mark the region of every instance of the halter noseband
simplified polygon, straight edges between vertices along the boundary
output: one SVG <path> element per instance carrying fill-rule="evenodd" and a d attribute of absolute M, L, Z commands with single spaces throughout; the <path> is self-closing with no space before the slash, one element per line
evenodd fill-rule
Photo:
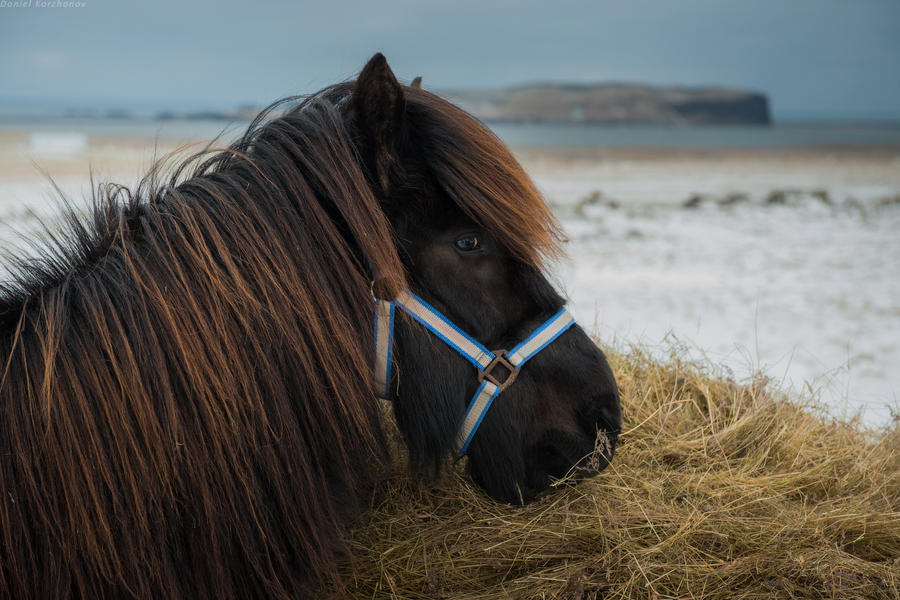
<path fill-rule="evenodd" d="M 469 404 L 458 430 L 456 438 L 456 447 L 460 456 L 464 455 L 476 431 L 496 396 L 512 384 L 524 364 L 568 329 L 575 321 L 564 306 L 511 350 L 500 350 L 490 351 L 417 295 L 408 290 L 404 290 L 392 301 L 376 299 L 375 324 L 375 378 L 377 392 L 384 398 L 390 398 L 390 389 L 395 305 L 399 307 L 474 365 L 478 371 L 479 386 Z M 507 375 L 495 373 L 498 368 L 507 370 Z"/>

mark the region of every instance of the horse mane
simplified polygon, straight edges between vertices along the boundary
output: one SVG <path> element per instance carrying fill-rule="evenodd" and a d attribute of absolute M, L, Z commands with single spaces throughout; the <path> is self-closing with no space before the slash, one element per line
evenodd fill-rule
<path fill-rule="evenodd" d="M 176 165 L 166 178 L 159 166 L 133 191 L 111 183 L 99 187 L 86 217 L 68 210 L 63 234 L 48 233 L 49 243 L 36 259 L 15 261 L 10 279 L 0 284 L 0 588 L 14 598 L 39 590 L 73 596 L 292 597 L 307 579 L 338 584 L 335 559 L 343 550 L 340 523 L 356 510 L 384 459 L 378 405 L 370 388 L 372 333 L 371 270 L 386 275 L 395 291 L 407 283 L 392 229 L 365 175 L 343 107 L 353 84 L 344 82 L 306 98 L 276 119 L 265 110 L 240 140 L 224 151 L 208 152 Z M 428 92 L 404 87 L 410 121 L 436 179 L 465 213 L 489 230 L 517 259 L 536 265 L 557 251 L 557 224 L 527 176 L 503 144 L 470 116 Z"/>

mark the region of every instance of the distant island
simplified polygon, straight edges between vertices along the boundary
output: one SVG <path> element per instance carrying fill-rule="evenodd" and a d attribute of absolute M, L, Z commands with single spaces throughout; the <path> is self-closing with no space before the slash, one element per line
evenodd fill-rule
<path fill-rule="evenodd" d="M 771 125 L 769 100 L 765 94 L 741 89 L 668 87 L 623 83 L 574 84 L 548 83 L 535 83 L 493 90 L 460 89 L 454 90 L 430 90 L 458 105 L 485 122 L 518 123 L 672 124 L 676 125 Z M 242 104 L 233 109 L 213 109 L 189 111 L 162 110 L 152 114 L 141 113 L 121 108 L 69 108 L 55 116 L 78 119 L 150 120 L 163 121 L 181 120 L 194 121 L 243 121 L 253 119 L 261 108 L 253 104 Z M 290 103 L 273 111 L 273 117 L 294 105 Z"/>
<path fill-rule="evenodd" d="M 726 125 L 770 125 L 771 119 L 768 98 L 763 94 L 739 89 L 658 87 L 647 85 L 615 83 L 585 84 L 561 84 L 537 83 L 496 90 L 451 90 L 440 94 L 482 120 L 489 122 L 587 123 L 632 124 L 636 123 Z"/>

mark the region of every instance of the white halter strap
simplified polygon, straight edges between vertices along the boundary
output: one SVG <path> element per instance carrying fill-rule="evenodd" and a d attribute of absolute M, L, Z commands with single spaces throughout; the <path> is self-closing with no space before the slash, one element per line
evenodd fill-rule
<path fill-rule="evenodd" d="M 524 363 L 534 356 L 572 326 L 574 319 L 564 306 L 510 351 L 503 350 L 491 351 L 458 327 L 437 310 L 409 290 L 402 290 L 394 301 L 376 299 L 375 324 L 375 376 L 376 390 L 387 400 L 390 396 L 390 385 L 395 305 L 414 318 L 476 367 L 480 384 L 468 406 L 457 433 L 456 446 L 460 457 L 464 454 L 494 399 L 502 391 L 512 384 Z M 501 381 L 493 370 L 500 365 L 508 374 Z"/>

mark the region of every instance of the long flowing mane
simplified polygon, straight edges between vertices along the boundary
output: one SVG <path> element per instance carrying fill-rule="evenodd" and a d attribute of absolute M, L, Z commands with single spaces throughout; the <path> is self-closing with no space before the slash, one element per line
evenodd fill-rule
<path fill-rule="evenodd" d="M 291 597 L 307 578 L 334 581 L 344 510 L 355 511 L 384 457 L 377 404 L 370 388 L 372 313 L 369 269 L 386 276 L 394 292 L 407 281 L 390 224 L 362 167 L 345 106 L 354 84 L 344 83 L 322 90 L 275 119 L 262 115 L 243 138 L 226 150 L 177 166 L 164 184 L 152 174 L 134 191 L 113 184 L 100 187 L 87 217 L 69 212 L 65 229 L 37 259 L 16 262 L 11 278 L 0 286 L 0 592 L 15 598 L 41 590 L 78 596 Z M 559 230 L 535 188 L 505 147 L 477 121 L 430 93 L 408 87 L 407 110 L 427 165 L 455 203 L 492 233 L 517 259 L 536 265 L 556 251 Z"/>

